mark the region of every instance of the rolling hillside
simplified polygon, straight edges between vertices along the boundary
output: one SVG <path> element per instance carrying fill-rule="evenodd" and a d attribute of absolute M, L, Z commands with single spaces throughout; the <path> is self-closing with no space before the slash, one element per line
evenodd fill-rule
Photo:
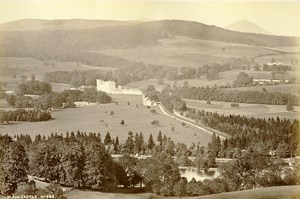
<path fill-rule="evenodd" d="M 215 26 L 211 26 L 196 22 L 176 20 L 162 20 L 135 24 L 111 26 L 111 25 L 90 29 L 77 29 L 51 30 L 51 25 L 45 22 L 43 30 L 33 31 L 35 30 L 23 31 L 0 31 L 0 49 L 4 49 L 8 53 L 15 50 L 27 50 L 33 48 L 40 50 L 44 50 L 43 48 L 59 50 L 75 49 L 82 50 L 112 49 L 117 48 L 129 48 L 157 44 L 158 39 L 168 38 L 176 36 L 183 36 L 197 39 L 217 41 L 221 41 L 229 43 L 236 43 L 250 45 L 275 47 L 273 46 L 293 46 L 297 45 L 297 38 L 293 37 L 262 35 L 257 34 L 236 32 L 220 28 Z M 18 27 L 22 27 L 27 26 L 19 22 L 15 26 L 11 25 L 12 30 Z M 7 24 L 1 24 L 0 30 L 8 26 Z M 113 23 L 119 24 L 116 22 L 108 22 Z M 35 27 L 43 27 L 40 25 Z M 63 21 L 59 21 L 61 24 Z M 89 24 L 87 20 L 86 24 Z M 74 21 L 72 24 L 76 24 Z M 81 22 L 77 24 L 83 24 Z"/>
<path fill-rule="evenodd" d="M 129 25 L 134 24 L 140 23 L 141 22 L 133 21 L 125 21 L 103 20 L 94 20 L 78 19 L 54 20 L 32 19 L 22 19 L 24 20 L 20 20 L 4 23 L 0 25 L 0 31 L 17 31 L 38 30 L 50 30 L 83 29 L 90 29 L 102 27 L 113 26 Z"/>

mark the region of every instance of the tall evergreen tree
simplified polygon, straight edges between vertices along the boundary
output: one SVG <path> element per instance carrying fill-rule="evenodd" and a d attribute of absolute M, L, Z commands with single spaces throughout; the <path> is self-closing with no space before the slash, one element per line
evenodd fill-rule
<path fill-rule="evenodd" d="M 154 143 L 152 134 L 150 133 L 148 141 L 148 147 L 149 149 L 153 149 L 155 145 L 155 143 Z"/>
<path fill-rule="evenodd" d="M 160 129 L 157 137 L 157 140 L 160 144 L 161 145 L 163 140 L 162 135 L 162 133 Z"/>
<path fill-rule="evenodd" d="M 104 139 L 104 144 L 106 145 L 111 143 L 112 142 L 111 137 L 109 131 L 107 131 L 107 132 Z"/>

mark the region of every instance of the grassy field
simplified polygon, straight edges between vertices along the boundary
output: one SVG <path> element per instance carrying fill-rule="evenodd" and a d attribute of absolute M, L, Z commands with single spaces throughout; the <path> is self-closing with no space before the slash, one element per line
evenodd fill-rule
<path fill-rule="evenodd" d="M 189 79 L 176 81 L 176 84 L 182 86 L 185 81 L 187 81 L 189 85 L 189 86 L 202 87 L 210 86 L 211 87 L 216 85 L 218 86 L 222 86 L 230 85 L 232 84 L 234 80 L 236 80 L 240 72 L 244 72 L 255 78 L 256 77 L 262 78 L 266 78 L 266 79 L 271 77 L 271 73 L 270 72 L 260 71 L 259 72 L 250 70 L 232 70 L 234 71 L 229 71 L 221 72 L 218 79 L 210 81 L 207 81 L 206 77 L 205 76 L 201 76 L 201 78 L 197 79 Z M 148 85 L 154 85 L 157 90 L 161 90 L 164 86 L 165 85 L 158 85 L 158 81 L 154 79 L 150 80 L 145 80 L 128 83 L 127 86 L 143 89 L 147 88 Z M 291 72 L 290 72 L 285 75 L 287 78 L 294 77 L 296 75 Z M 175 83 L 172 81 L 164 80 L 164 84 L 170 84 L 171 86 Z"/>
<path fill-rule="evenodd" d="M 196 128 L 188 125 L 182 126 L 182 123 L 172 118 L 163 115 L 157 107 L 155 108 L 157 114 L 150 113 L 150 110 L 141 105 L 142 100 L 141 96 L 118 95 L 114 95 L 113 100 L 118 102 L 118 106 L 115 103 L 92 106 L 88 106 L 80 108 L 65 109 L 52 112 L 53 120 L 42 122 L 24 122 L 0 125 L 0 132 L 3 134 L 8 134 L 12 136 L 22 133 L 30 134 L 34 138 L 36 134 L 49 135 L 53 132 L 64 133 L 67 131 L 75 131 L 79 130 L 89 132 L 100 132 L 103 138 L 106 132 L 109 131 L 112 137 L 118 136 L 121 142 L 127 138 L 129 130 L 135 133 L 143 132 L 145 141 L 147 141 L 150 133 L 152 133 L 155 140 L 160 130 L 169 137 L 176 142 L 182 142 L 188 145 L 191 143 L 200 141 L 201 145 L 207 145 L 211 138 L 210 134 L 203 132 Z M 159 121 L 159 126 L 154 126 L 149 123 L 155 119 Z M 121 120 L 125 120 L 125 125 L 120 124 Z M 114 111 L 114 116 L 109 115 L 111 111 Z M 176 129 L 172 131 L 171 127 Z M 139 108 L 135 108 L 137 104 Z M 127 104 L 129 101 L 130 105 Z"/>
<path fill-rule="evenodd" d="M 291 119 L 295 119 L 299 118 L 300 106 L 296 106 L 294 107 L 295 111 L 294 112 L 290 112 L 286 111 L 286 106 L 284 105 L 273 105 L 255 104 L 239 103 L 240 107 L 238 108 L 233 108 L 230 106 L 232 102 L 229 102 L 211 101 L 211 104 L 207 104 L 205 100 L 198 100 L 184 99 L 186 102 L 188 107 L 211 112 L 216 112 L 220 114 L 228 115 L 232 114 L 237 115 L 242 115 L 250 117 L 262 118 L 275 117 L 286 118 Z"/>
<path fill-rule="evenodd" d="M 262 91 L 264 87 L 268 92 L 279 92 L 286 93 L 295 94 L 299 95 L 300 93 L 300 85 L 298 84 L 286 84 L 284 85 L 275 85 L 259 86 L 245 87 L 227 88 L 227 90 L 247 90 L 258 91 Z"/>
<path fill-rule="evenodd" d="M 214 87 L 212 86 L 217 85 L 219 86 L 224 85 L 224 86 L 228 84 L 231 85 L 234 80 L 236 80 L 237 77 L 241 70 L 236 70 L 238 71 L 228 71 L 220 73 L 220 78 L 216 80 L 208 81 L 207 81 L 206 77 L 202 76 L 198 79 L 190 79 L 180 80 L 176 81 L 176 84 L 181 86 L 183 85 L 185 81 L 187 81 L 189 86 L 201 87 L 205 87 L 207 86 Z M 157 80 L 144 80 L 140 81 L 132 82 L 126 85 L 126 86 L 138 88 L 143 89 L 147 88 L 148 85 L 154 85 L 155 89 L 160 91 L 165 86 L 163 85 L 159 85 Z M 164 80 L 164 84 L 169 84 L 172 86 L 174 83 L 174 81 Z"/>
<path fill-rule="evenodd" d="M 268 55 L 255 58 L 255 61 L 261 64 L 267 63 L 271 61 L 274 57 L 275 61 L 280 62 L 286 64 L 291 64 L 291 61 L 297 59 L 299 60 L 297 61 L 300 61 L 299 58 L 299 54 L 276 54 L 272 55 Z M 298 50 L 299 52 L 299 47 Z"/>
<path fill-rule="evenodd" d="M 240 72 L 244 72 L 248 74 L 254 78 L 258 78 L 267 79 L 272 78 L 271 72 L 264 71 L 242 70 L 235 70 L 231 71 L 226 71 L 220 73 L 219 79 L 208 81 L 205 76 L 201 76 L 201 78 L 197 79 L 190 79 L 180 80 L 176 81 L 176 84 L 182 86 L 186 80 L 189 86 L 200 87 L 205 87 L 207 86 L 212 87 L 216 85 L 219 86 L 223 86 L 232 85 L 233 81 L 236 80 Z M 149 85 L 153 85 L 159 91 L 163 89 L 165 85 L 159 85 L 157 79 L 153 79 L 149 80 L 145 80 L 132 82 L 125 86 L 133 87 L 141 89 L 146 89 Z M 265 86 L 268 91 L 272 92 L 297 93 L 299 86 L 291 85 L 273 85 L 271 86 Z M 255 90 L 262 91 L 263 87 L 257 86 L 259 87 L 251 87 L 233 88 L 229 89 L 250 90 Z M 297 77 L 297 74 L 293 72 L 288 72 L 285 74 L 285 78 L 289 79 L 293 77 Z M 172 86 L 174 83 L 174 81 L 170 81 L 165 79 L 163 82 L 165 84 L 169 84 Z"/>
<path fill-rule="evenodd" d="M 148 47 L 142 47 L 127 49 L 105 50 L 100 52 L 109 55 L 113 55 L 136 61 L 140 61 L 151 64 L 159 64 L 173 66 L 192 66 L 196 67 L 215 62 L 221 62 L 231 57 L 239 57 L 243 56 L 248 57 L 254 57 L 260 55 L 273 53 L 273 51 L 259 47 L 237 44 L 226 43 L 217 41 L 197 40 L 189 38 L 183 37 L 172 38 L 159 40 L 159 45 L 152 46 Z"/>
<path fill-rule="evenodd" d="M 180 199 L 178 198 L 185 199 L 298 199 L 300 195 L 300 186 L 281 186 L 277 187 L 271 187 L 253 190 L 240 191 L 236 192 L 232 192 L 217 194 L 204 196 L 194 197 L 167 197 L 159 196 L 152 194 L 148 193 L 142 194 L 126 194 L 104 193 L 100 192 L 86 191 L 74 190 L 66 194 L 68 199 L 80 199 L 84 198 L 95 199 L 117 199 L 121 198 L 126 199 L 165 199 L 169 198 L 174 199 Z"/>

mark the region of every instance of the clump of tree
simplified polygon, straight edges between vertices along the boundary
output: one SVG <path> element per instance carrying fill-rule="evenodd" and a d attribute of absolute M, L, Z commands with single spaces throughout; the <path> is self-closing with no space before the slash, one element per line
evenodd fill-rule
<path fill-rule="evenodd" d="M 206 79 L 209 81 L 215 80 L 219 79 L 219 72 L 217 70 L 213 69 L 209 69 L 206 75 Z"/>
<path fill-rule="evenodd" d="M 158 120 L 154 120 L 150 122 L 150 124 L 155 126 L 159 126 L 159 121 Z"/>
<path fill-rule="evenodd" d="M 53 181 L 63 185 L 77 187 L 84 187 L 92 189 L 108 189 L 115 186 L 116 183 L 113 169 L 113 162 L 111 157 L 106 150 L 100 138 L 100 135 L 92 134 L 86 136 L 78 131 L 76 137 L 73 132 L 65 138 L 58 135 L 52 135 L 47 139 L 40 139 L 38 136 L 30 147 L 29 153 L 31 158 L 30 161 L 30 173 L 35 176 L 44 178 L 48 181 Z"/>
<path fill-rule="evenodd" d="M 294 108 L 291 102 L 289 101 L 286 105 L 286 110 L 289 111 L 294 111 Z"/>
<path fill-rule="evenodd" d="M 236 87 L 244 86 L 248 86 L 253 84 L 252 80 L 253 78 L 246 73 L 244 72 L 240 72 L 237 78 L 233 83 L 233 86 Z"/>
<path fill-rule="evenodd" d="M 154 114 L 158 113 L 154 110 L 156 109 L 152 109 L 151 108 L 150 113 Z"/>
<path fill-rule="evenodd" d="M 232 103 L 229 105 L 233 108 L 239 108 L 239 104 L 237 103 Z"/>
<path fill-rule="evenodd" d="M 31 122 L 42 121 L 46 121 L 51 119 L 51 113 L 47 111 L 38 110 L 36 109 L 31 110 L 19 109 L 15 109 L 17 110 L 12 110 L 8 111 L 0 110 L 0 123 L 2 123 L 12 121 L 27 121 Z"/>
<path fill-rule="evenodd" d="M 20 95 L 28 94 L 31 95 L 40 95 L 47 94 L 52 92 L 52 86 L 48 83 L 41 81 L 37 81 L 34 79 L 30 80 L 32 81 L 28 81 L 24 83 L 19 84 L 16 91 Z"/>

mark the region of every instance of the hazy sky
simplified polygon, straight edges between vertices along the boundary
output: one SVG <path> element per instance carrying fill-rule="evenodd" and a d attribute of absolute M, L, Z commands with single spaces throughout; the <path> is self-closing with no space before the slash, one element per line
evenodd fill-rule
<path fill-rule="evenodd" d="M 273 34 L 282 35 L 300 36 L 300 1 L 215 1 L 152 1 L 114 0 L 0 0 L 0 23 L 21 19 L 35 18 L 42 19 L 69 19 L 73 18 L 94 19 L 132 20 L 178 19 L 196 21 L 208 24 L 223 27 L 233 22 L 245 19 L 254 22 Z"/>

